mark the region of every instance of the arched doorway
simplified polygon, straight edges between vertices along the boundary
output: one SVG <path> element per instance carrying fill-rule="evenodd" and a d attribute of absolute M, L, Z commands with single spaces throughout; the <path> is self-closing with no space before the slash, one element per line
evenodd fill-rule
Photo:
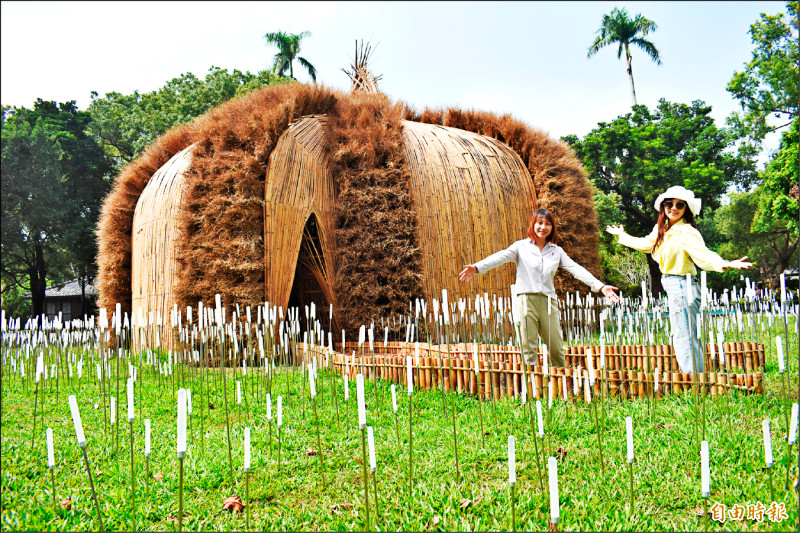
<path fill-rule="evenodd" d="M 334 303 L 333 293 L 330 281 L 330 269 L 333 265 L 328 265 L 322 252 L 320 224 L 316 215 L 312 213 L 307 220 L 303 230 L 303 234 L 295 268 L 294 279 L 289 298 L 289 307 L 298 307 L 301 331 L 308 331 L 309 324 L 306 323 L 305 306 L 311 307 L 312 301 L 316 307 L 316 317 L 325 333 L 327 346 L 327 333 L 332 331 L 329 316 L 330 304 Z M 336 326 L 336 318 L 334 314 L 334 326 Z"/>

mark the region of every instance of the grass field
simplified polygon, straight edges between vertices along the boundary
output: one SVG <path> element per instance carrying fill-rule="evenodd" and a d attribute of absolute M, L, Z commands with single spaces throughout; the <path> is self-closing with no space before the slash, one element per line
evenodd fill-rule
<path fill-rule="evenodd" d="M 772 470 L 774 501 L 785 505 L 786 517 L 781 521 L 747 519 L 705 523 L 701 493 L 699 439 L 695 433 L 697 407 L 691 393 L 657 399 L 652 410 L 646 400 L 611 399 L 598 405 L 600 428 L 587 404 L 556 401 L 546 418 L 545 439 L 536 441 L 535 410 L 515 399 L 480 403 L 473 397 L 447 392 L 444 406 L 440 389 L 413 392 L 413 477 L 409 496 L 409 400 L 404 387 L 397 385 L 398 418 L 393 415 L 389 383 L 366 381 L 367 424 L 374 428 L 377 462 L 376 485 L 369 479 L 370 528 L 379 530 L 462 531 L 508 530 L 512 529 L 507 448 L 508 435 L 517 437 L 516 530 L 547 530 L 549 514 L 547 456 L 557 457 L 560 509 L 559 530 L 650 531 L 678 530 L 777 531 L 798 529 L 797 446 L 788 451 L 786 416 L 798 390 L 797 338 L 791 317 L 788 354 L 789 390 L 784 394 L 772 336 L 783 335 L 783 324 L 776 321 L 766 337 L 767 363 L 764 395 L 735 394 L 705 401 L 705 435 L 710 447 L 711 492 L 708 504 L 771 506 L 769 477 L 765 467 L 761 420 L 770 419 L 775 464 Z M 249 511 L 250 530 L 363 530 L 366 526 L 361 432 L 357 422 L 355 381 L 350 382 L 350 399 L 344 402 L 343 380 L 320 368 L 317 385 L 320 450 L 311 400 L 299 369 L 278 366 L 270 384 L 261 369 L 226 369 L 224 386 L 228 399 L 233 481 L 231 485 L 225 403 L 221 370 L 176 366 L 172 376 L 159 375 L 152 366 L 138 365 L 133 428 L 134 500 L 131 484 L 130 426 L 126 418 L 125 379 L 128 375 L 128 356 L 121 361 L 118 442 L 114 426 L 106 425 L 108 402 L 104 399 L 88 354 L 81 382 L 62 371 L 57 393 L 53 378 L 40 382 L 37 393 L 33 380 L 12 372 L 9 361 L 20 353 L 5 346 L 2 380 L 2 530 L 80 531 L 99 529 L 83 453 L 77 444 L 67 398 L 72 393 L 77 397 L 87 440 L 87 452 L 105 530 L 176 531 L 179 487 L 176 451 L 176 390 L 181 386 L 192 390 L 193 413 L 189 418 L 188 453 L 184 462 L 184 530 L 246 530 L 248 513 L 222 510 L 225 497 L 239 496 Z M 632 416 L 636 459 L 633 464 L 634 506 L 630 509 L 630 483 L 625 444 L 625 419 Z M 246 490 L 243 468 L 243 428 L 252 430 L 252 463 Z M 48 427 L 54 431 L 56 467 L 48 472 L 44 429 Z M 145 470 L 144 419 L 152 420 L 152 439 L 148 478 Z M 275 403 L 280 394 L 284 403 L 279 463 Z M 272 430 L 267 420 L 266 394 L 269 385 L 273 402 Z M 452 410 L 454 409 L 460 477 L 456 473 Z M 236 380 L 242 383 L 244 404 L 236 404 Z M 535 449 L 545 450 L 541 479 Z M 35 442 L 32 446 L 34 397 L 37 405 Z M 599 459 L 598 430 L 602 439 L 603 469 Z M 60 500 L 72 499 L 71 509 L 61 509 Z M 116 359 L 110 359 L 111 372 L 116 374 Z M 109 382 L 113 394 L 117 384 L 113 375 Z M 792 464 L 787 489 L 787 460 Z M 53 513 L 53 478 L 57 509 Z"/>

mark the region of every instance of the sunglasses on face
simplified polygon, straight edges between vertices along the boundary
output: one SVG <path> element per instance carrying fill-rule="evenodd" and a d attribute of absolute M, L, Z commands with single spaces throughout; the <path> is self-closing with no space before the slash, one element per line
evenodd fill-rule
<path fill-rule="evenodd" d="M 682 201 L 672 202 L 674 201 L 665 201 L 664 204 L 667 210 L 668 209 L 672 209 L 673 207 L 678 210 L 682 210 L 686 207 L 686 203 Z"/>

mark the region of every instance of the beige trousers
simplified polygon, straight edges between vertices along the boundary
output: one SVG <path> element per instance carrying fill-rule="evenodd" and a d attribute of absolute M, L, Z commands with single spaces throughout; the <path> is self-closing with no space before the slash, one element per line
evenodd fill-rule
<path fill-rule="evenodd" d="M 541 293 L 527 293 L 519 295 L 527 300 L 527 313 L 523 317 L 521 325 L 522 345 L 528 365 L 536 364 L 536 351 L 538 347 L 538 336 L 543 342 L 548 348 L 550 366 L 561 367 L 565 366 L 559 313 L 556 300 L 552 300 L 550 304 L 550 312 L 548 316 L 548 297 Z M 525 312 L 526 308 L 522 307 L 521 312 Z M 520 305 L 524 305 L 521 300 Z"/>

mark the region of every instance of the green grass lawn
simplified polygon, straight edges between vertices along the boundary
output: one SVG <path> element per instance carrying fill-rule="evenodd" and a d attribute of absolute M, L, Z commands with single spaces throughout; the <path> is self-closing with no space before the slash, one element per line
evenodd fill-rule
<path fill-rule="evenodd" d="M 280 463 L 274 417 L 271 444 L 266 415 L 266 379 L 259 369 L 226 371 L 234 480 L 231 487 L 225 408 L 220 371 L 176 367 L 172 378 L 161 377 L 145 366 L 139 367 L 134 424 L 135 514 L 131 498 L 130 434 L 125 396 L 126 359 L 121 366 L 118 449 L 113 428 L 104 429 L 104 404 L 88 354 L 82 382 L 61 379 L 57 395 L 51 379 L 39 390 L 35 442 L 32 447 L 33 384 L 26 387 L 5 361 L 2 376 L 2 530 L 78 531 L 97 530 L 98 523 L 83 456 L 77 444 L 66 396 L 76 394 L 83 420 L 88 456 L 106 530 L 176 531 L 178 510 L 178 460 L 176 456 L 176 393 L 181 383 L 192 390 L 193 413 L 189 423 L 189 451 L 184 462 L 184 530 L 245 530 L 247 513 L 222 510 L 225 497 L 238 495 L 250 510 L 250 529 L 265 531 L 310 530 L 348 531 L 365 529 L 361 436 L 357 423 L 355 379 L 350 384 L 350 400 L 344 403 L 342 380 L 320 370 L 317 403 L 325 485 L 321 479 L 313 409 L 299 369 L 278 368 L 271 386 L 274 412 L 277 395 L 284 396 Z M 404 386 L 397 386 L 399 428 L 391 407 L 390 383 L 366 383 L 367 418 L 376 435 L 378 507 L 370 478 L 371 528 L 380 530 L 461 531 L 510 530 L 511 508 L 506 447 L 509 434 L 517 438 L 516 529 L 547 530 L 549 514 L 546 456 L 557 456 L 560 499 L 560 530 L 650 531 L 703 530 L 699 445 L 695 435 L 695 406 L 692 393 L 658 399 L 651 414 L 647 400 L 611 400 L 601 408 L 604 471 L 598 458 L 598 428 L 587 404 L 555 401 L 544 440 L 545 457 L 540 484 L 529 408 L 516 399 L 482 403 L 486 447 L 482 445 L 478 399 L 447 392 L 445 408 L 440 390 L 415 391 L 413 402 L 413 478 L 409 497 L 409 402 Z M 773 341 L 767 340 L 767 371 L 764 395 L 736 395 L 706 400 L 706 438 L 710 443 L 711 483 L 710 505 L 719 502 L 727 506 L 772 503 L 765 466 L 761 421 L 770 418 L 775 462 L 772 479 L 776 502 L 783 502 L 788 516 L 782 522 L 746 520 L 709 523 L 712 531 L 795 531 L 798 523 L 797 447 L 793 447 L 791 479 L 786 490 L 787 432 L 785 412 L 797 398 L 797 336 L 790 334 L 789 395 L 784 397 Z M 52 508 L 52 481 L 46 465 L 45 427 L 55 432 L 55 500 L 72 499 L 72 509 Z M 629 514 L 630 485 L 625 445 L 625 416 L 634 418 L 634 510 Z M 252 432 L 252 461 L 247 498 L 243 468 L 243 434 L 248 425 Z M 152 420 L 151 478 L 145 475 L 144 418 Z M 456 478 L 452 410 L 456 411 L 460 479 Z M 236 405 L 236 380 L 242 381 L 246 405 Z M 782 324 L 774 323 L 772 335 L 783 334 Z M 338 415 L 331 388 L 333 383 L 338 397 Z"/>

